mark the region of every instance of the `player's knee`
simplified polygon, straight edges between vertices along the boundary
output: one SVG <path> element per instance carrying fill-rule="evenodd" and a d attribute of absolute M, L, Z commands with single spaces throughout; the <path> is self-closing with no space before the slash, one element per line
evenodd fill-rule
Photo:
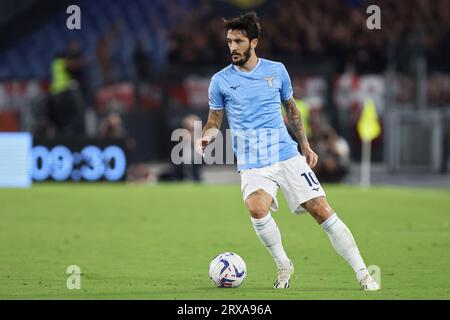
<path fill-rule="evenodd" d="M 323 204 L 319 206 L 318 214 L 319 216 L 320 217 L 325 220 L 329 218 L 333 213 L 333 211 L 331 207 L 327 204 Z"/>
<path fill-rule="evenodd" d="M 261 204 L 256 203 L 258 204 L 248 204 L 248 209 L 251 216 L 255 219 L 260 219 L 264 217 L 268 214 L 269 211 L 270 210 L 263 205 Z"/>
<path fill-rule="evenodd" d="M 322 203 L 317 204 L 311 212 L 315 219 L 320 223 L 321 223 L 327 220 L 333 214 L 333 210 L 326 202 L 322 202 Z"/>

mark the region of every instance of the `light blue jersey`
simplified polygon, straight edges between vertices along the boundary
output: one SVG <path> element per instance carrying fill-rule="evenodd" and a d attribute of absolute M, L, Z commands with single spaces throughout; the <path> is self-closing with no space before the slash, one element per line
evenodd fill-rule
<path fill-rule="evenodd" d="M 293 97 L 293 92 L 289 74 L 282 63 L 260 58 L 253 71 L 247 72 L 240 71 L 235 65 L 230 65 L 214 75 L 211 80 L 209 91 L 209 107 L 213 110 L 220 110 L 225 109 L 231 131 L 233 142 L 233 147 L 238 163 L 238 171 L 254 168 L 259 168 L 271 165 L 298 155 L 297 144 L 290 136 L 284 123 L 281 110 L 281 101 L 286 101 Z"/>

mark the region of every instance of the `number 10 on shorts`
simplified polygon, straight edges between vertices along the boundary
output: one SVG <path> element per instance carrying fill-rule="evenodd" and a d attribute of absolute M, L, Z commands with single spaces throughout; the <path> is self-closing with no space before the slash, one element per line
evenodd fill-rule
<path fill-rule="evenodd" d="M 306 172 L 301 174 L 305 179 L 310 187 L 314 186 L 312 185 L 320 185 L 315 175 L 311 170 L 310 172 Z"/>

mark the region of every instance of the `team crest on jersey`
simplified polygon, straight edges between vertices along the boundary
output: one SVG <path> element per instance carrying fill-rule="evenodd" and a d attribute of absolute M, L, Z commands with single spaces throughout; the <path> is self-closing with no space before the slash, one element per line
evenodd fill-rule
<path fill-rule="evenodd" d="M 264 77 L 263 79 L 267 81 L 268 85 L 271 87 L 273 87 L 273 81 L 275 77 Z"/>

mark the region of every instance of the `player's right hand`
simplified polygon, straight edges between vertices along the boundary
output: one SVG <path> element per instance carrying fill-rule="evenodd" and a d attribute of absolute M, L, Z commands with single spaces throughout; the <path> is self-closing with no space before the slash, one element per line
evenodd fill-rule
<path fill-rule="evenodd" d="M 302 148 L 303 155 L 305 156 L 307 164 L 309 165 L 311 169 L 315 167 L 318 161 L 318 156 L 309 146 L 305 148 L 304 147 L 304 151 Z"/>
<path fill-rule="evenodd" d="M 197 139 L 196 143 L 195 144 L 195 151 L 201 155 L 203 156 L 204 152 L 204 148 L 214 140 L 214 137 L 208 136 L 204 136 L 201 138 Z"/>

